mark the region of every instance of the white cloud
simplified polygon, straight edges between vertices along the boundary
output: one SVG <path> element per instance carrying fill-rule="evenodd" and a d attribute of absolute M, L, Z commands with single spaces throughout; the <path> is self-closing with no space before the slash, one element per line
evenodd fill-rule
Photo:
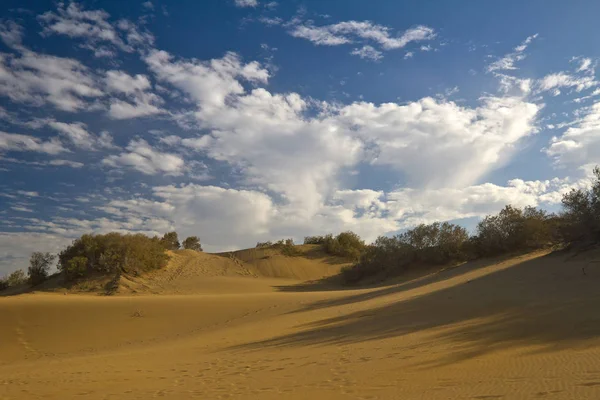
<path fill-rule="evenodd" d="M 576 71 L 577 72 L 583 72 L 593 74 L 594 72 L 594 67 L 593 62 L 591 58 L 581 57 L 577 57 L 572 60 L 573 61 L 577 61 L 579 62 L 579 66 Z"/>
<path fill-rule="evenodd" d="M 382 52 L 381 52 L 377 50 L 371 46 L 367 45 L 366 45 L 361 48 L 357 48 L 352 51 L 351 53 L 352 55 L 356 55 L 363 59 L 369 59 L 375 61 L 377 61 L 383 58 Z"/>
<path fill-rule="evenodd" d="M 411 42 L 430 40 L 435 38 L 436 34 L 432 28 L 425 26 L 418 26 L 409 29 L 399 36 L 392 36 L 390 28 L 367 21 L 346 21 L 334 24 L 321 26 L 314 26 L 310 21 L 303 24 L 293 24 L 289 34 L 295 37 L 307 39 L 317 45 L 335 46 L 360 41 L 371 41 L 379 45 L 385 50 L 390 50 L 402 48 Z"/>
<path fill-rule="evenodd" d="M 248 7 L 257 7 L 258 5 L 258 1 L 256 0 L 234 0 L 236 6 L 239 7 L 243 8 Z"/>
<path fill-rule="evenodd" d="M 284 22 L 283 21 L 280 17 L 272 17 L 262 16 L 258 18 L 258 21 L 270 27 L 280 25 Z"/>
<path fill-rule="evenodd" d="M 473 217 L 481 217 L 495 213 L 508 204 L 518 207 L 547 205 L 559 203 L 564 193 L 581 184 L 580 182 L 572 182 L 568 179 L 556 179 L 541 181 L 525 181 L 518 179 L 510 180 L 507 186 L 501 186 L 487 183 L 459 188 L 446 188 L 418 190 L 407 188 L 401 189 L 391 192 L 387 195 L 387 209 L 389 213 L 389 218 L 400 220 L 403 227 L 410 227 L 422 223 L 427 223 Z"/>
<path fill-rule="evenodd" d="M 149 93 L 143 93 L 138 96 L 136 96 L 133 103 L 116 99 L 110 100 L 109 111 L 108 113 L 111 118 L 116 119 L 128 119 L 153 115 L 164 113 L 165 111 L 154 105 L 162 103 L 156 95 Z"/>
<path fill-rule="evenodd" d="M 112 97 L 109 101 L 109 108 L 108 113 L 111 118 L 116 119 L 127 119 L 164 113 L 167 112 L 159 107 L 165 102 L 157 95 L 150 92 L 151 84 L 148 78 L 144 75 L 139 74 L 132 76 L 122 71 L 117 71 L 113 70 L 106 73 L 105 81 L 108 91 L 114 95 L 123 95 L 127 100 Z"/>
<path fill-rule="evenodd" d="M 544 149 L 548 155 L 554 158 L 556 162 L 562 165 L 579 166 L 591 164 L 600 164 L 600 103 L 598 102 L 588 108 L 583 118 L 578 122 L 572 126 L 568 127 L 562 135 L 557 137 L 553 137 L 547 149 Z"/>
<path fill-rule="evenodd" d="M 404 56 L 404 59 L 409 59 L 413 57 L 414 56 L 414 52 L 406 52 Z"/>
<path fill-rule="evenodd" d="M 24 33 L 23 28 L 18 24 L 13 21 L 7 20 L 9 21 L 0 21 L 0 39 L 9 47 L 17 49 L 22 49 L 22 40 Z"/>
<path fill-rule="evenodd" d="M 59 159 L 54 159 L 47 161 L 28 161 L 21 159 L 0 156 L 0 161 L 4 162 L 35 166 L 38 167 L 59 166 L 65 166 L 73 168 L 80 168 L 84 166 L 84 164 L 79 162 L 69 160 Z"/>
<path fill-rule="evenodd" d="M 39 193 L 35 191 L 29 191 L 17 190 L 16 193 L 23 196 L 28 197 L 39 197 Z"/>
<path fill-rule="evenodd" d="M 13 151 L 18 152 L 27 151 L 43 153 L 53 155 L 68 151 L 59 140 L 55 138 L 45 141 L 35 137 L 26 135 L 8 133 L 0 131 L 0 152 L 7 151 Z"/>
<path fill-rule="evenodd" d="M 33 210 L 24 206 L 11 206 L 10 208 L 15 211 L 31 213 L 33 212 Z"/>
<path fill-rule="evenodd" d="M 76 60 L 35 53 L 24 49 L 20 57 L 3 54 L 0 54 L 0 93 L 15 102 L 37 105 L 49 103 L 64 111 L 75 111 L 87 107 L 86 99 L 99 97 L 103 95 L 93 72 Z"/>
<path fill-rule="evenodd" d="M 492 63 L 488 65 L 487 70 L 489 72 L 504 70 L 516 70 L 517 68 L 515 65 L 516 62 L 523 60 L 526 56 L 524 52 L 532 41 L 538 37 L 537 33 L 533 35 L 526 38 L 519 46 L 515 47 L 514 51 L 508 54 Z"/>
<path fill-rule="evenodd" d="M 137 25 L 127 20 L 121 20 L 114 24 L 109 21 L 111 15 L 103 10 L 86 10 L 74 1 L 67 6 L 60 2 L 56 13 L 49 11 L 37 17 L 44 27 L 42 34 L 47 35 L 57 34 L 85 40 L 89 48 L 93 49 L 102 43 L 126 52 L 132 52 L 141 46 L 151 45 L 154 41 L 154 37 L 146 31 L 140 32 Z M 101 53 L 96 56 L 105 56 Z"/>
<path fill-rule="evenodd" d="M 236 53 L 227 53 L 222 59 L 214 59 L 208 62 L 194 61 L 174 61 L 171 55 L 166 52 L 154 50 L 144 59 L 158 78 L 167 82 L 189 95 L 205 108 L 222 106 L 228 96 L 245 93 L 242 85 L 237 79 L 242 78 L 250 82 L 267 82 L 270 73 L 256 62 L 243 64 Z"/>
<path fill-rule="evenodd" d="M 150 10 L 154 10 L 154 4 L 150 1 L 145 1 L 147 2 L 143 2 L 142 5 L 143 7 L 148 9 Z"/>
<path fill-rule="evenodd" d="M 70 161 L 70 160 L 55 159 L 48 162 L 48 165 L 55 166 L 67 166 L 73 168 L 80 168 L 84 166 L 84 164 L 79 162 Z"/>
<path fill-rule="evenodd" d="M 65 9 L 64 3 L 59 3 L 57 13 L 49 11 L 40 16 L 39 19 L 44 25 L 43 35 L 56 34 L 65 35 L 74 38 L 84 38 L 89 39 L 91 43 L 104 42 L 108 42 L 125 51 L 130 52 L 134 50 L 121 39 L 119 34 L 109 21 L 110 15 L 106 12 L 102 10 L 89 11 L 82 8 L 75 2 L 71 2 Z"/>
<path fill-rule="evenodd" d="M 341 127 L 358 135 L 371 145 L 370 163 L 393 166 L 407 175 L 413 186 L 438 186 L 442 184 L 458 187 L 471 184 L 511 155 L 520 139 L 535 132 L 534 121 L 540 107 L 516 97 L 490 97 L 483 100 L 483 104 L 476 108 L 462 107 L 452 102 L 427 98 L 404 105 L 389 103 L 377 106 L 371 103 L 357 103 L 341 108 L 336 119 Z"/>
<path fill-rule="evenodd" d="M 312 218 L 330 200 L 338 185 L 338 174 L 361 163 L 390 166 L 405 175 L 413 187 L 459 187 L 472 184 L 493 168 L 499 166 L 513 154 L 521 139 L 535 132 L 534 122 L 540 107 L 517 97 L 491 97 L 483 99 L 477 108 L 462 107 L 452 102 L 427 98 L 404 105 L 392 103 L 377 105 L 363 102 L 342 106 L 309 102 L 294 93 L 277 95 L 260 88 L 246 92 L 236 78 L 244 78 L 242 71 L 246 68 L 234 54 L 227 54 L 224 59 L 207 62 L 174 61 L 166 52 L 152 54 L 147 60 L 158 78 L 173 84 L 197 103 L 197 110 L 190 114 L 200 128 L 208 130 L 211 134 L 196 138 L 180 139 L 171 136 L 165 140 L 201 151 L 213 159 L 226 162 L 243 172 L 247 183 L 279 194 L 284 202 L 290 205 L 285 211 L 299 218 Z M 263 71 L 256 63 L 251 70 Z M 306 115 L 310 110 L 313 117 Z"/>
<path fill-rule="evenodd" d="M 564 87 L 569 88 L 573 88 L 578 92 L 585 90 L 598 85 L 598 82 L 591 76 L 578 77 L 562 72 L 550 74 L 539 80 L 538 85 L 540 91 L 545 91 L 556 90 Z"/>
<path fill-rule="evenodd" d="M 57 253 L 72 240 L 58 235 L 41 233 L 19 232 L 0 232 L 0 275 L 7 274 L 17 269 L 22 269 L 26 270 L 31 253 L 37 251 Z"/>
<path fill-rule="evenodd" d="M 144 139 L 137 139 L 131 141 L 124 152 L 119 155 L 111 155 L 103 160 L 103 164 L 116 168 L 120 166 L 124 166 L 131 167 L 147 175 L 153 175 L 161 173 L 165 175 L 170 175 L 174 176 L 181 175 L 184 168 L 184 160 L 180 157 L 174 154 L 160 152 L 152 147 Z"/>
<path fill-rule="evenodd" d="M 90 150 L 97 150 L 101 148 L 111 148 L 115 146 L 112 143 L 112 138 L 108 132 L 103 132 L 100 137 L 88 132 L 86 124 L 80 122 L 70 123 L 59 122 L 54 120 L 49 120 L 46 124 L 64 136 L 76 146 L 83 149 Z"/>
<path fill-rule="evenodd" d="M 144 75 L 139 74 L 132 76 L 123 71 L 111 70 L 106 72 L 105 82 L 109 91 L 118 93 L 133 94 L 139 91 L 144 91 L 151 88 L 151 84 L 148 78 Z"/>

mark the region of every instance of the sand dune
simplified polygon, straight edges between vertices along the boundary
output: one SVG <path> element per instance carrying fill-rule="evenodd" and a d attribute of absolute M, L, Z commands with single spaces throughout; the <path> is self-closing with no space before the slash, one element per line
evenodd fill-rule
<path fill-rule="evenodd" d="M 233 259 L 217 255 L 194 256 L 179 252 L 166 270 L 128 283 L 137 294 L 112 296 L 40 293 L 0 298 L 0 399 L 59 398 L 115 399 L 188 398 L 217 399 L 449 399 L 547 399 L 600 398 L 600 257 L 592 252 L 578 256 L 540 252 L 519 257 L 482 261 L 392 285 L 358 290 L 294 291 L 294 285 L 317 274 L 330 274 L 339 265 L 325 257 L 304 256 L 297 266 L 306 263 L 308 278 L 293 263 L 280 267 L 283 255 L 245 252 L 233 253 Z"/>

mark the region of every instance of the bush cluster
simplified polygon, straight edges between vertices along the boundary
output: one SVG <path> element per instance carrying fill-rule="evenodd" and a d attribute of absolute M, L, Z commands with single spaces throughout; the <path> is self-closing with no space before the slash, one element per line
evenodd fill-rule
<path fill-rule="evenodd" d="M 87 234 L 77 239 L 69 246 L 59 254 L 59 261 L 58 268 L 67 278 L 72 279 L 84 276 L 92 272 L 106 274 L 123 272 L 136 274 L 140 272 L 161 268 L 165 266 L 169 258 L 165 253 L 164 242 L 156 237 L 151 238 L 142 234 L 122 234 L 114 232 L 102 235 Z"/>
<path fill-rule="evenodd" d="M 366 246 L 364 242 L 356 233 L 349 231 L 343 232 L 334 237 L 332 234 L 321 236 L 308 236 L 304 238 L 304 244 L 322 245 L 326 253 L 354 260 L 358 260 Z"/>
<path fill-rule="evenodd" d="M 391 237 L 380 236 L 372 245 L 366 247 L 362 253 L 358 262 L 351 267 L 344 269 L 342 276 L 348 284 L 379 273 L 396 274 L 416 265 L 438 265 L 461 260 L 467 257 L 465 250 L 465 245 L 469 240 L 469 235 L 465 229 L 457 225 L 449 223 L 436 223 L 428 225 L 423 224 L 401 234 Z"/>

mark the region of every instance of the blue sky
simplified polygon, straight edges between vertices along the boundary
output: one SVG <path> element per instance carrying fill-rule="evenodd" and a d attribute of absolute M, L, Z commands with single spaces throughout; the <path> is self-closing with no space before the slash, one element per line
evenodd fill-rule
<path fill-rule="evenodd" d="M 369 241 L 419 224 L 442 220 L 458 221 L 471 229 L 483 215 L 496 212 L 506 204 L 558 210 L 563 192 L 588 185 L 591 168 L 600 161 L 600 83 L 596 75 L 599 53 L 595 41 L 600 3 L 589 1 L 469 2 L 319 1 L 216 0 L 171 2 L 149 1 L 30 2 L 4 1 L 0 23 L 0 274 L 25 267 L 31 251 L 57 251 L 83 233 L 116 231 L 158 234 L 175 229 L 183 236 L 200 235 L 205 250 L 216 251 L 252 246 L 258 241 L 353 230 Z"/>

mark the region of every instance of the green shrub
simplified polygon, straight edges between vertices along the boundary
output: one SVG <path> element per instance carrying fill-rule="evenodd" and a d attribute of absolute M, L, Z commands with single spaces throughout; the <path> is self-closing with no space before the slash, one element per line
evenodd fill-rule
<path fill-rule="evenodd" d="M 343 232 L 334 237 L 330 234 L 323 237 L 323 242 L 324 250 L 329 254 L 347 258 L 354 260 L 358 260 L 362 252 L 365 248 L 365 243 L 356 233 L 349 231 Z"/>
<path fill-rule="evenodd" d="M 523 210 L 508 205 L 496 215 L 488 216 L 478 224 L 477 235 L 478 255 L 483 256 L 501 254 L 508 252 L 541 248 L 560 240 L 560 218 L 533 207 L 527 207 Z"/>
<path fill-rule="evenodd" d="M 86 274 L 88 267 L 88 259 L 83 256 L 77 256 L 72 258 L 66 262 L 66 267 L 62 270 L 69 279 L 74 279 L 82 277 Z"/>
<path fill-rule="evenodd" d="M 95 235 L 87 234 L 76 240 L 59 254 L 59 270 L 65 273 L 66 278 L 73 279 L 86 275 L 92 272 L 107 274 L 124 272 L 136 274 L 145 271 L 161 268 L 165 266 L 169 258 L 165 251 L 164 242 L 155 237 L 150 238 L 142 234 L 121 234 L 115 232 L 102 235 Z"/>
<path fill-rule="evenodd" d="M 200 243 L 200 239 L 196 236 L 190 236 L 183 241 L 183 248 L 186 249 L 198 251 L 202 251 L 202 247 Z"/>
<path fill-rule="evenodd" d="M 379 237 L 373 244 L 362 248 L 358 262 L 342 272 L 342 280 L 347 283 L 354 283 L 367 277 L 381 274 L 387 276 L 397 275 L 408 269 L 422 264 L 429 265 L 437 265 L 462 260 L 465 256 L 464 247 L 469 238 L 465 228 L 449 223 L 434 223 L 429 225 L 421 225 L 393 237 Z M 350 235 L 346 235 L 340 240 L 331 240 L 333 244 L 347 245 L 352 242 L 356 246 L 356 238 Z"/>
<path fill-rule="evenodd" d="M 165 233 L 161 241 L 165 249 L 170 250 L 178 250 L 180 247 L 180 242 L 179 242 L 177 233 L 173 231 L 174 232 L 171 232 Z"/>

